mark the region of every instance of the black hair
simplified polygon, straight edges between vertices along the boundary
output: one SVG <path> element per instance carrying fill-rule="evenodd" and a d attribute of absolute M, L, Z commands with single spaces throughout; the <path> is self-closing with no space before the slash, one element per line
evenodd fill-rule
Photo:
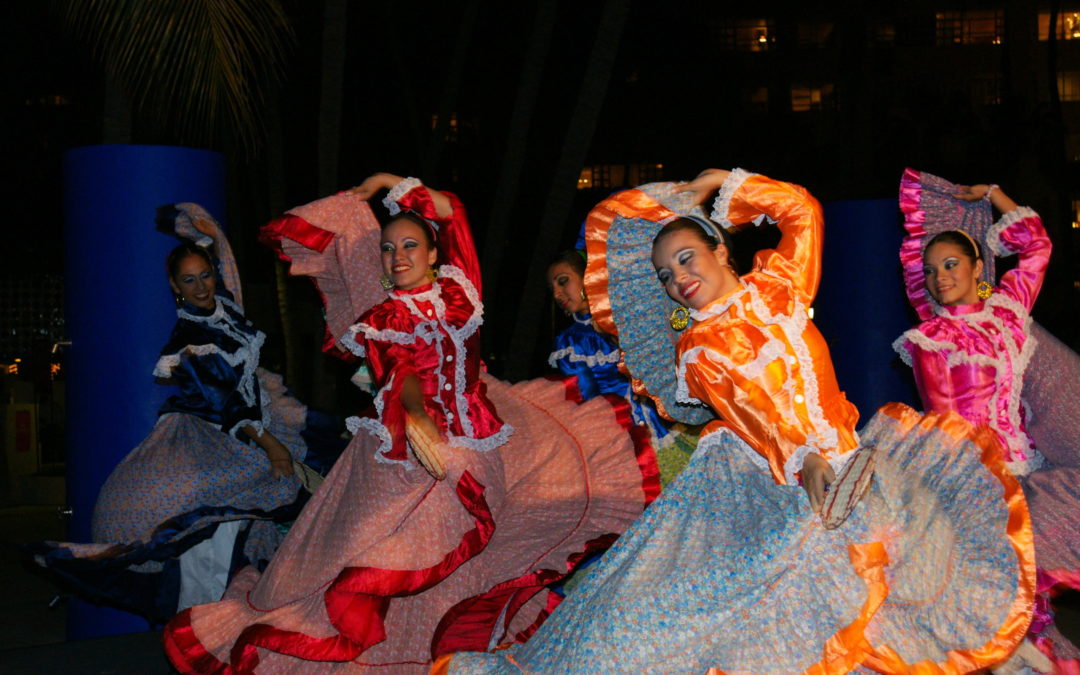
<path fill-rule="evenodd" d="M 213 271 L 215 268 L 214 263 L 209 253 L 206 249 L 191 242 L 183 242 L 171 250 L 168 254 L 166 260 L 166 267 L 168 276 L 170 280 L 174 279 L 178 274 L 180 265 L 183 260 L 193 255 L 201 257 L 209 266 Z"/>
<path fill-rule="evenodd" d="M 660 240 L 669 235 L 679 231 L 688 231 L 695 235 L 711 251 L 715 251 L 720 244 L 724 245 L 728 253 L 728 265 L 737 273 L 734 257 L 734 250 L 730 235 L 720 226 L 713 223 L 715 232 L 720 238 L 709 232 L 698 222 L 690 218 L 680 217 L 670 222 L 661 229 L 653 239 L 652 245 L 654 249 Z"/>
<path fill-rule="evenodd" d="M 960 248 L 964 255 L 968 257 L 973 265 L 975 261 L 982 259 L 981 251 L 976 243 L 970 236 L 963 232 L 958 230 L 947 230 L 939 233 L 929 240 L 924 250 L 924 255 L 934 245 L 938 243 L 947 243 L 956 245 Z"/>
<path fill-rule="evenodd" d="M 410 222 L 416 225 L 423 231 L 426 242 L 429 248 L 437 248 L 434 233 L 431 224 L 421 217 L 411 212 L 403 211 L 392 217 L 380 224 L 381 230 L 384 230 L 395 222 L 403 220 Z"/>
<path fill-rule="evenodd" d="M 557 264 L 564 263 L 568 265 L 581 276 L 584 277 L 586 268 L 586 262 L 584 252 L 574 249 L 567 249 L 559 253 L 549 262 L 548 269 Z"/>

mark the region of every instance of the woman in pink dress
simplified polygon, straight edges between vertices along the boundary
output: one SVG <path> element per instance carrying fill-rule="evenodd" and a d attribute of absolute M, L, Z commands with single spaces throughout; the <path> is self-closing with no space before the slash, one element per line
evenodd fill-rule
<path fill-rule="evenodd" d="M 956 186 L 929 174 L 908 169 L 901 180 L 900 201 L 908 234 L 900 250 L 908 296 L 923 322 L 903 334 L 894 345 L 903 360 L 911 366 L 926 411 L 955 411 L 974 424 L 990 427 L 1000 444 L 1011 472 L 1021 478 L 1030 508 L 1041 588 L 1045 589 L 1062 582 L 1076 584 L 1080 562 L 1080 468 L 1064 466 L 1050 467 L 1027 431 L 1029 411 L 1024 399 L 1025 372 L 1039 342 L 1033 337 L 1030 312 L 1038 296 L 1050 258 L 1051 243 L 1036 211 L 1019 206 L 996 185 Z M 1019 262 L 993 286 L 992 255 L 1003 256 L 1016 254 Z M 1033 633 L 1038 633 L 1050 620 L 1044 612 L 1041 622 L 1037 613 Z M 993 223 L 990 206 L 1002 215 Z M 1062 653 L 1072 653 L 1073 647 L 1064 642 Z"/>
<path fill-rule="evenodd" d="M 577 406 L 562 383 L 542 379 L 512 386 L 485 375 L 479 357 L 479 327 L 483 320 L 479 268 L 464 211 L 456 196 L 427 189 L 416 180 L 377 173 L 354 190 L 301 207 L 268 226 L 267 236 L 278 241 L 294 272 L 313 276 L 326 301 L 328 330 L 333 343 L 366 360 L 377 386 L 376 416 L 349 418 L 353 441 L 296 523 L 264 574 L 245 569 L 233 580 L 221 602 L 198 606 L 176 617 L 165 630 L 166 653 L 181 673 L 348 672 L 426 673 L 435 655 L 476 648 L 527 638 L 560 600 L 544 587 L 564 576 L 581 557 L 608 544 L 636 518 L 658 490 L 654 457 L 634 447 L 626 403 L 601 397 Z M 394 216 L 381 231 L 365 201 L 382 188 L 391 188 L 385 202 Z M 355 324 L 342 318 L 366 305 Z"/>

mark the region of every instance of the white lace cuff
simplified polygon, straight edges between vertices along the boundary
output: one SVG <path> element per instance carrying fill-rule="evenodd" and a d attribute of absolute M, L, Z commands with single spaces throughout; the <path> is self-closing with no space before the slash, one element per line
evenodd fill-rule
<path fill-rule="evenodd" d="M 1029 207 L 1021 206 L 1002 215 L 996 223 L 987 231 L 985 243 L 997 257 L 1006 257 L 1016 253 L 1007 248 L 1001 237 L 1003 231 L 1025 218 L 1038 217 L 1038 213 Z"/>
<path fill-rule="evenodd" d="M 740 168 L 734 168 L 721 187 L 718 194 L 713 203 L 713 207 L 710 218 L 729 231 L 736 226 L 728 219 L 731 198 L 747 178 L 755 174 Z"/>
<path fill-rule="evenodd" d="M 406 177 L 390 189 L 388 193 L 382 201 L 383 205 L 388 209 L 390 215 L 396 215 L 401 212 L 401 208 L 398 202 L 406 194 L 413 189 L 422 185 L 419 179 L 412 177 Z"/>

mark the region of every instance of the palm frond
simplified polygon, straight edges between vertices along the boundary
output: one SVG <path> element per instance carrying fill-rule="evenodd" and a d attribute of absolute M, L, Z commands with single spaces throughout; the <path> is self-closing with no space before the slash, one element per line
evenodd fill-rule
<path fill-rule="evenodd" d="M 120 83 L 139 114 L 148 117 L 156 126 L 169 130 L 180 142 L 211 143 L 228 133 L 251 153 L 266 134 L 262 111 L 268 100 L 268 92 L 283 74 L 285 57 L 293 42 L 293 34 L 280 0 L 56 0 L 59 16 L 75 33 L 86 41 Z"/>

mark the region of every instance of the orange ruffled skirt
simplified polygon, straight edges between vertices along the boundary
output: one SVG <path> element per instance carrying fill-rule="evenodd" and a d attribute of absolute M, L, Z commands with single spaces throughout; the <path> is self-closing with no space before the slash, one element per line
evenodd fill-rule
<path fill-rule="evenodd" d="M 976 432 L 959 415 L 921 415 L 901 404 L 888 404 L 860 432 L 861 442 L 878 448 L 874 482 L 847 521 L 835 530 L 824 530 L 800 486 L 777 486 L 746 443 L 714 422 L 703 436 L 689 465 L 602 559 L 527 643 L 490 653 L 457 654 L 440 660 L 433 672 L 472 675 L 480 673 L 811 673 L 816 675 L 874 671 L 891 674 L 972 672 L 1005 660 L 1023 637 L 1031 618 L 1035 574 L 1031 529 L 1022 491 L 1003 465 L 990 433 Z"/>

